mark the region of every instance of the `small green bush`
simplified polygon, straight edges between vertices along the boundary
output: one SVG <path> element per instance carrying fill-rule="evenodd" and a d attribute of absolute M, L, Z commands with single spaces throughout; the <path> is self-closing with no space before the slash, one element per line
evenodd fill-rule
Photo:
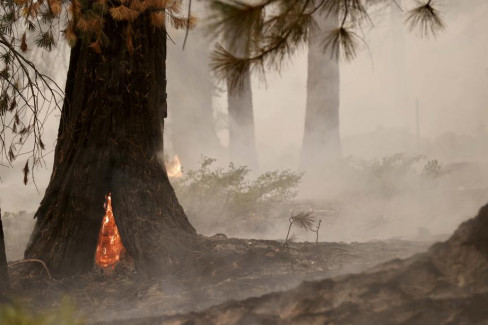
<path fill-rule="evenodd" d="M 227 168 L 213 168 L 216 159 L 203 156 L 200 169 L 187 171 L 183 177 L 172 181 L 179 200 L 190 217 L 211 219 L 216 220 L 250 216 L 257 213 L 264 214 L 271 204 L 290 200 L 297 195 L 296 189 L 303 175 L 287 170 L 266 172 L 253 180 L 249 180 L 250 170 L 244 166 L 240 166 L 230 163 Z"/>
<path fill-rule="evenodd" d="M 378 160 L 366 161 L 349 158 L 347 165 L 355 171 L 359 180 L 367 186 L 366 191 L 371 194 L 376 194 L 384 198 L 392 197 L 402 193 L 412 191 L 416 191 L 420 188 L 425 188 L 430 186 L 430 184 L 435 184 L 431 180 L 437 179 L 444 175 L 444 171 L 440 162 L 436 160 L 428 160 L 424 155 L 410 155 L 403 153 L 399 153 L 388 156 L 386 156 Z"/>
<path fill-rule="evenodd" d="M 54 310 L 50 312 L 40 313 L 36 314 L 23 308 L 18 304 L 11 304 L 0 307 L 0 324 L 5 325 L 84 325 L 84 322 L 75 316 L 75 307 L 68 299 L 64 299 L 59 309 Z"/>

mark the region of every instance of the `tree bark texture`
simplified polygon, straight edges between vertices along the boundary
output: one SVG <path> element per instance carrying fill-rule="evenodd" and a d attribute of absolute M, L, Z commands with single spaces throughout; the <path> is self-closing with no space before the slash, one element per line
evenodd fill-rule
<path fill-rule="evenodd" d="M 6 301 L 6 296 L 8 291 L 10 287 L 10 281 L 8 271 L 7 257 L 6 256 L 4 236 L 2 219 L 1 218 L 1 208 L 0 210 L 0 303 Z"/>
<path fill-rule="evenodd" d="M 229 143 L 229 148 L 230 160 L 236 164 L 248 166 L 254 172 L 258 172 L 259 167 L 256 146 L 254 116 L 252 99 L 251 74 L 249 69 L 243 77 L 242 87 L 233 90 L 227 83 L 228 95 Z M 229 47 L 235 55 L 243 57 L 247 55 L 247 47 L 243 44 L 234 40 L 228 40 Z"/>
<path fill-rule="evenodd" d="M 134 260 L 137 271 L 144 276 L 156 276 L 166 272 L 183 259 L 194 241 L 196 234 L 179 203 L 169 182 L 163 162 L 158 157 L 163 149 L 163 125 L 166 114 L 166 31 L 151 26 L 146 12 L 132 23 L 134 52 L 128 53 L 124 31 L 125 23 L 115 22 L 108 16 L 105 25 L 105 31 L 111 43 L 98 54 L 81 41 L 72 49 L 52 175 L 47 190 L 35 217 L 37 221 L 25 253 L 25 258 L 36 258 L 44 261 L 54 275 L 63 276 L 86 272 L 92 269 L 98 236 L 104 214 L 104 196 L 111 192 L 115 220 L 127 252 Z"/>
<path fill-rule="evenodd" d="M 308 46 L 308 69 L 306 109 L 305 124 L 301 160 L 301 165 L 302 169 L 307 170 L 321 168 L 328 163 L 337 161 L 341 156 L 341 147 L 339 118 L 340 86 L 340 72 L 338 59 L 328 51 L 324 53 L 324 47 L 318 37 L 311 37 Z M 319 29 L 316 34 L 323 35 L 338 27 L 338 18 L 331 15 L 326 16 L 316 16 Z"/>

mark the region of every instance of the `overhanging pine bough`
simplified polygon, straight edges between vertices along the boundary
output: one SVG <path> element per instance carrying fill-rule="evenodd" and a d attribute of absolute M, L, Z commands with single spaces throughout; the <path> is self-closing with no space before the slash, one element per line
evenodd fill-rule
<path fill-rule="evenodd" d="M 372 23 L 368 13 L 368 8 L 375 4 L 384 4 L 399 5 L 395 0 L 269 0 L 256 4 L 251 4 L 245 1 L 229 0 L 211 0 L 211 7 L 214 12 L 210 28 L 213 32 L 224 35 L 228 34 L 239 35 L 250 39 L 249 46 L 249 55 L 245 57 L 238 57 L 218 43 L 212 54 L 212 61 L 211 65 L 217 78 L 223 81 L 227 80 L 230 86 L 238 89 L 242 88 L 242 72 L 249 70 L 263 74 L 266 69 L 280 70 L 285 60 L 301 47 L 306 45 L 316 24 L 313 18 L 314 13 L 325 16 L 332 15 L 339 17 L 340 26 L 325 35 L 321 35 L 319 41 L 324 44 L 324 50 L 337 57 L 341 56 L 348 60 L 355 59 L 358 47 L 364 42 L 357 32 L 364 23 Z M 419 27 L 421 36 L 436 36 L 437 32 L 444 28 L 444 24 L 439 12 L 434 8 L 435 0 L 425 0 L 424 4 L 419 4 L 407 13 L 407 23 L 411 30 Z"/>

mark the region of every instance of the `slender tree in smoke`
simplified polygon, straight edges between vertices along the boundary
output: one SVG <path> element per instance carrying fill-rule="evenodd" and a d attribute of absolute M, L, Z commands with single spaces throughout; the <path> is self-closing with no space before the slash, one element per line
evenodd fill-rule
<path fill-rule="evenodd" d="M 230 160 L 236 163 L 246 165 L 253 171 L 257 171 L 258 167 L 258 160 L 256 148 L 254 116 L 252 99 L 251 78 L 251 73 L 249 69 L 243 72 L 243 77 L 242 88 L 239 90 L 234 89 L 227 81 L 228 114 L 229 128 L 229 142 Z M 240 54 L 244 54 L 242 45 L 235 45 L 230 47 L 233 53 Z"/>
<path fill-rule="evenodd" d="M 168 96 L 169 118 L 168 127 L 173 151 L 178 155 L 186 168 L 196 168 L 202 155 L 220 158 L 223 154 L 223 150 L 217 135 L 212 103 L 212 96 L 215 90 L 208 65 L 211 42 L 205 35 L 204 28 L 205 21 L 208 14 L 207 2 L 198 1 L 192 3 L 191 11 L 199 20 L 198 26 L 189 33 L 185 48 L 181 48 L 183 33 L 171 32 L 176 44 L 168 44 L 168 58 L 173 64 L 168 65 L 168 77 L 171 81 L 168 85 Z M 189 96 L 188 89 L 192 90 Z"/>
<path fill-rule="evenodd" d="M 408 90 L 408 74 L 407 69 L 406 46 L 405 34 L 403 20 L 402 1 L 397 1 L 398 5 L 390 5 L 391 43 L 391 71 L 394 71 L 392 78 L 392 94 L 391 109 L 397 111 L 396 116 L 403 116 L 405 111 L 411 111 L 414 106 L 413 101 L 410 101 Z"/>
<path fill-rule="evenodd" d="M 251 69 L 248 67 L 240 71 L 241 77 L 241 82 L 238 88 L 234 87 L 232 78 L 226 78 L 227 89 L 228 109 L 229 131 L 229 142 L 230 160 L 236 163 L 246 165 L 253 171 L 257 171 L 258 167 L 258 160 L 256 147 L 254 117 L 252 98 L 251 79 Z M 239 23 L 240 19 L 248 20 L 256 17 L 240 17 L 240 10 L 247 7 L 247 4 L 236 2 L 230 4 L 223 1 L 212 1 L 210 7 L 213 13 L 211 17 L 211 24 L 213 29 L 222 36 L 226 45 L 230 52 L 239 57 L 247 57 L 250 53 L 250 48 L 252 41 L 260 32 L 260 25 L 252 23 L 248 25 Z"/>
<path fill-rule="evenodd" d="M 308 63 L 307 98 L 305 116 L 305 123 L 301 159 L 301 168 L 309 172 L 339 160 L 341 156 L 341 146 L 339 117 L 340 95 L 340 70 L 338 57 L 323 52 L 323 43 L 318 41 L 319 35 L 333 31 L 338 27 L 338 16 L 331 15 L 327 16 L 317 15 L 316 19 L 317 25 L 308 41 Z"/>
<path fill-rule="evenodd" d="M 377 3 L 399 4 L 392 1 L 380 0 L 361 1 L 357 0 L 328 0 L 324 1 L 304 0 L 291 1 L 273 0 L 256 3 L 237 1 L 214 0 L 215 6 L 220 7 L 220 15 L 215 19 L 214 28 L 219 32 L 259 30 L 259 33 L 251 33 L 247 55 L 239 55 L 218 44 L 214 52 L 212 65 L 218 78 L 227 81 L 230 88 L 241 89 L 245 87 L 247 71 L 255 71 L 263 74 L 268 69 L 280 70 L 284 61 L 302 46 L 309 45 L 309 70 L 307 106 L 302 156 L 302 166 L 306 168 L 306 164 L 322 165 L 327 161 L 337 160 L 341 153 L 339 130 L 339 72 L 338 61 L 341 56 L 349 60 L 354 58 L 358 49 L 363 41 L 356 31 L 366 22 L 369 22 L 368 8 Z M 432 1 L 426 1 L 409 12 L 407 22 L 410 27 L 419 26 L 423 35 L 435 34 L 438 30 L 443 28 L 443 23 Z M 318 22 L 318 32 L 314 35 L 315 20 Z"/>
<path fill-rule="evenodd" d="M 340 74 L 339 59 L 337 55 L 332 55 L 328 51 L 324 51 L 324 42 L 319 39 L 320 35 L 327 34 L 339 28 L 339 18 L 335 15 L 322 15 L 317 13 L 308 42 L 308 60 L 307 101 L 306 106 L 304 134 L 301 157 L 301 169 L 314 173 L 325 167 L 338 162 L 341 158 L 342 152 L 340 133 Z M 384 5 L 389 3 L 392 25 L 392 39 L 394 43 L 392 47 L 392 58 L 395 62 L 392 67 L 404 72 L 395 82 L 397 93 L 404 95 L 406 91 L 401 82 L 405 83 L 405 74 L 403 25 L 401 21 L 402 15 L 402 1 L 391 3 L 387 1 L 369 1 L 368 6 L 379 4 Z M 396 96 L 394 97 L 404 99 L 405 96 Z"/>

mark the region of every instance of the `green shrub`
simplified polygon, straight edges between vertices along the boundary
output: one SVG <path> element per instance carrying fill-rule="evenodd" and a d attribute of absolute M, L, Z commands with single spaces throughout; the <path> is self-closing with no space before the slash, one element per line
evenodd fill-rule
<path fill-rule="evenodd" d="M 60 308 L 49 312 L 35 314 L 23 308 L 17 304 L 1 306 L 0 311 L 0 324 L 5 325 L 82 325 L 86 323 L 75 316 L 75 306 L 67 299 L 64 298 Z"/>
<path fill-rule="evenodd" d="M 264 214 L 273 203 L 288 201 L 297 195 L 296 188 L 301 180 L 302 174 L 292 172 L 288 170 L 266 172 L 253 180 L 249 180 L 250 170 L 244 166 L 240 166 L 230 163 L 227 168 L 213 168 L 216 159 L 203 156 L 200 169 L 187 171 L 183 177 L 172 181 L 175 191 L 187 214 L 191 217 L 217 220 L 244 217 L 259 213 Z"/>
<path fill-rule="evenodd" d="M 429 187 L 430 180 L 440 178 L 444 173 L 441 164 L 436 160 L 428 160 L 424 155 L 410 155 L 403 153 L 398 153 L 375 160 L 369 161 L 349 159 L 347 164 L 357 173 L 358 181 L 360 178 L 367 187 L 365 190 L 371 194 L 376 194 L 382 197 L 386 198 L 410 191 L 416 191 L 421 188 Z M 424 161 L 427 161 L 424 166 Z"/>

